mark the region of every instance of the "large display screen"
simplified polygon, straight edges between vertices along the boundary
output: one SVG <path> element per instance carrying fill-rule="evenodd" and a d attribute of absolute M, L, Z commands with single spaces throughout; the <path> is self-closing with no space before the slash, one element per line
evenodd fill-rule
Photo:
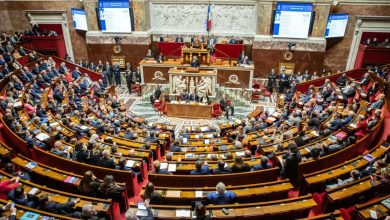
<path fill-rule="evenodd" d="M 130 33 L 132 29 L 131 26 L 131 21 L 129 4 L 129 0 L 98 0 L 98 7 L 100 27 L 102 32 L 125 33 Z"/>
<path fill-rule="evenodd" d="M 347 14 L 330 14 L 329 16 L 327 25 L 325 33 L 325 38 L 331 38 L 340 37 L 344 37 L 348 21 L 349 15 Z"/>
<path fill-rule="evenodd" d="M 277 2 L 274 20 L 273 33 L 273 37 L 288 38 L 307 38 L 309 33 L 311 23 L 312 9 L 312 4 L 308 3 L 299 3 L 281 2 Z"/>
<path fill-rule="evenodd" d="M 88 31 L 87 23 L 86 14 L 84 9 L 79 9 L 71 8 L 71 12 L 73 20 L 74 28 L 78 30 Z"/>

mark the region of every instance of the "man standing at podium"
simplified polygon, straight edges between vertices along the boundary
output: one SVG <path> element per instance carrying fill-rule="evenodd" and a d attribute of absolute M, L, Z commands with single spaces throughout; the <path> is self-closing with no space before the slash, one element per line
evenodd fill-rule
<path fill-rule="evenodd" d="M 192 62 L 191 63 L 191 67 L 198 68 L 199 68 L 200 64 L 199 60 L 198 60 L 197 56 L 193 56 Z"/>

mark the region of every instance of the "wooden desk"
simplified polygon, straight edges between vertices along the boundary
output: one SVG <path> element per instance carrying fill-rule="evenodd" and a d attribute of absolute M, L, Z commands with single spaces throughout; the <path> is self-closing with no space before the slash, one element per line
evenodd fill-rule
<path fill-rule="evenodd" d="M 183 64 L 188 64 L 192 62 L 193 56 L 197 56 L 200 63 L 204 65 L 209 65 L 210 63 L 210 54 L 208 50 L 207 49 L 195 48 L 182 48 L 181 55 L 183 62 Z"/>
<path fill-rule="evenodd" d="M 206 210 L 212 210 L 212 219 L 249 219 L 289 219 L 302 218 L 307 216 L 310 209 L 317 205 L 311 197 L 311 194 L 293 199 L 276 200 L 268 202 L 248 203 L 244 204 L 224 205 L 213 205 L 207 206 Z M 152 205 L 152 210 L 154 210 L 155 216 L 158 219 L 177 219 L 176 214 L 176 210 L 189 210 L 192 206 L 178 206 L 156 205 Z M 229 209 L 229 215 L 226 215 L 221 211 L 223 207 Z M 182 219 L 190 219 L 190 217 L 183 217 Z"/>
<path fill-rule="evenodd" d="M 222 64 L 220 65 L 215 64 L 210 66 L 206 65 L 202 65 L 199 67 L 200 71 L 205 70 L 216 70 L 217 74 L 217 84 L 230 88 L 240 88 L 251 89 L 252 85 L 252 81 L 254 70 L 254 66 L 243 67 L 227 65 Z M 168 72 L 171 68 L 175 67 L 180 68 L 186 68 L 190 67 L 189 64 L 181 64 L 181 60 L 173 61 L 166 61 L 162 63 L 157 63 L 154 61 L 148 61 L 144 60 L 139 63 L 141 74 L 141 83 L 165 84 L 169 84 L 169 76 Z"/>
<path fill-rule="evenodd" d="M 382 204 L 381 205 L 381 201 L 385 200 L 389 198 L 390 198 L 390 195 L 387 195 L 387 196 L 379 198 L 377 198 L 366 203 L 354 206 L 357 212 L 357 219 L 361 220 L 372 219 L 371 217 L 370 210 L 372 210 L 376 212 L 379 220 L 380 219 L 384 217 L 385 217 L 382 213 L 388 214 L 386 215 L 390 214 L 390 210 Z"/>
<path fill-rule="evenodd" d="M 202 118 L 211 119 L 212 117 L 211 112 L 212 114 L 212 106 L 210 105 L 187 104 L 175 104 L 167 103 L 167 116 L 174 117 L 196 118 Z"/>

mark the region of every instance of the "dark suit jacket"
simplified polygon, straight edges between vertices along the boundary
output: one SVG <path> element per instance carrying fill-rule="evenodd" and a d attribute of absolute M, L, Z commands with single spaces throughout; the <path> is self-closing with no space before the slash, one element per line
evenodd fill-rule
<path fill-rule="evenodd" d="M 228 106 L 227 104 L 227 100 L 225 99 L 221 99 L 220 102 L 221 109 L 224 111 L 226 111 Z"/>
<path fill-rule="evenodd" d="M 184 42 L 183 37 L 177 37 L 175 41 L 176 42 Z"/>
<path fill-rule="evenodd" d="M 52 213 L 61 214 L 69 214 L 69 209 L 73 207 L 75 204 L 72 200 L 71 202 L 63 203 L 65 204 L 54 202 L 50 202 L 44 205 L 40 208 L 43 209 L 45 211 Z"/>
<path fill-rule="evenodd" d="M 200 64 L 199 60 L 193 60 L 191 63 L 191 67 L 195 67 L 196 68 L 200 66 Z"/>
<path fill-rule="evenodd" d="M 213 171 L 214 174 L 227 174 L 232 172 L 232 171 L 230 167 L 226 167 L 222 169 L 221 169 L 217 167 L 217 169 L 216 167 Z"/>
<path fill-rule="evenodd" d="M 99 166 L 109 168 L 116 169 L 116 166 L 114 160 L 113 160 L 110 158 L 101 158 L 98 163 Z"/>

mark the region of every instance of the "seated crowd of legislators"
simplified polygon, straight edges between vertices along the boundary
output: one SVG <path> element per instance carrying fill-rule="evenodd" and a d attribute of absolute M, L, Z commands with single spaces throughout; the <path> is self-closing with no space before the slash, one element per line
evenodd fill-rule
<path fill-rule="evenodd" d="M 168 125 L 148 123 L 128 114 L 124 100 L 108 92 L 111 82 L 101 79 L 94 81 L 90 78 L 91 71 L 97 71 L 93 64 L 81 66 L 59 58 L 46 56 L 19 46 L 22 33 L 9 34 L 3 33 L 0 50 L 0 79 L 4 82 L 0 102 L 3 126 L 20 139 L 24 146 L 7 146 L 7 142 L 1 145 L 1 155 L 0 212 L 10 219 L 22 218 L 18 211 L 25 213 L 39 213 L 44 216 L 90 219 L 114 219 L 115 212 L 126 213 L 126 218 L 133 218 L 127 211 L 139 207 L 128 198 L 140 196 L 137 200 L 145 206 L 146 213 L 132 214 L 147 219 L 176 217 L 170 211 L 181 207 L 195 211 L 195 219 L 210 219 L 222 210 L 221 216 L 240 211 L 244 214 L 250 207 L 278 205 L 291 202 L 291 209 L 285 210 L 297 218 L 307 217 L 310 211 L 328 215 L 340 215 L 339 209 L 367 203 L 374 199 L 389 197 L 389 145 L 385 143 L 371 144 L 376 139 L 383 121 L 386 106 L 385 85 L 389 81 L 388 66 L 376 66 L 368 70 L 358 78 L 350 78 L 346 72 L 340 74 L 334 82 L 325 77 L 321 86 L 310 85 L 310 79 L 321 79 L 317 74 L 304 73 L 290 76 L 278 87 L 284 103 L 273 112 L 264 111 L 255 116 L 232 121 L 228 124 L 221 124 L 219 130 L 211 127 L 183 128 L 177 137 Z M 348 206 L 340 199 L 324 208 L 316 196 L 320 195 L 321 201 L 333 198 L 332 193 L 347 191 L 367 181 L 371 186 L 355 193 L 361 197 Z M 367 160 L 365 164 L 346 169 L 314 187 L 310 183 L 311 179 L 324 170 L 328 173 L 353 161 Z M 61 173 L 74 172 L 72 177 L 61 180 L 44 175 L 45 171 Z M 85 167 L 84 171 L 61 166 L 61 161 Z M 58 160 L 58 167 L 51 169 L 43 161 Z M 297 83 L 309 83 L 306 91 L 297 91 Z M 294 206 L 308 201 L 313 203 L 303 206 L 294 214 Z M 17 153 L 19 148 L 25 148 L 32 158 Z M 259 211 L 246 212 L 248 216 L 265 215 Z M 118 174 L 128 173 L 128 179 L 122 178 L 118 181 Z M 272 91 L 278 84 L 270 82 L 267 88 Z M 292 191 L 300 192 L 294 197 L 289 197 Z M 276 80 L 273 70 L 269 81 Z M 367 45 L 379 45 L 368 40 Z M 46 185 L 42 178 L 50 179 Z M 138 81 L 137 71 L 133 81 Z M 266 189 L 275 186 L 275 191 Z M 31 156 L 39 152 L 40 157 Z M 102 68 L 104 61 L 97 64 Z M 66 189 L 59 187 L 66 183 Z M 276 192 L 276 186 L 283 187 Z M 49 159 L 41 158 L 45 154 Z"/>

